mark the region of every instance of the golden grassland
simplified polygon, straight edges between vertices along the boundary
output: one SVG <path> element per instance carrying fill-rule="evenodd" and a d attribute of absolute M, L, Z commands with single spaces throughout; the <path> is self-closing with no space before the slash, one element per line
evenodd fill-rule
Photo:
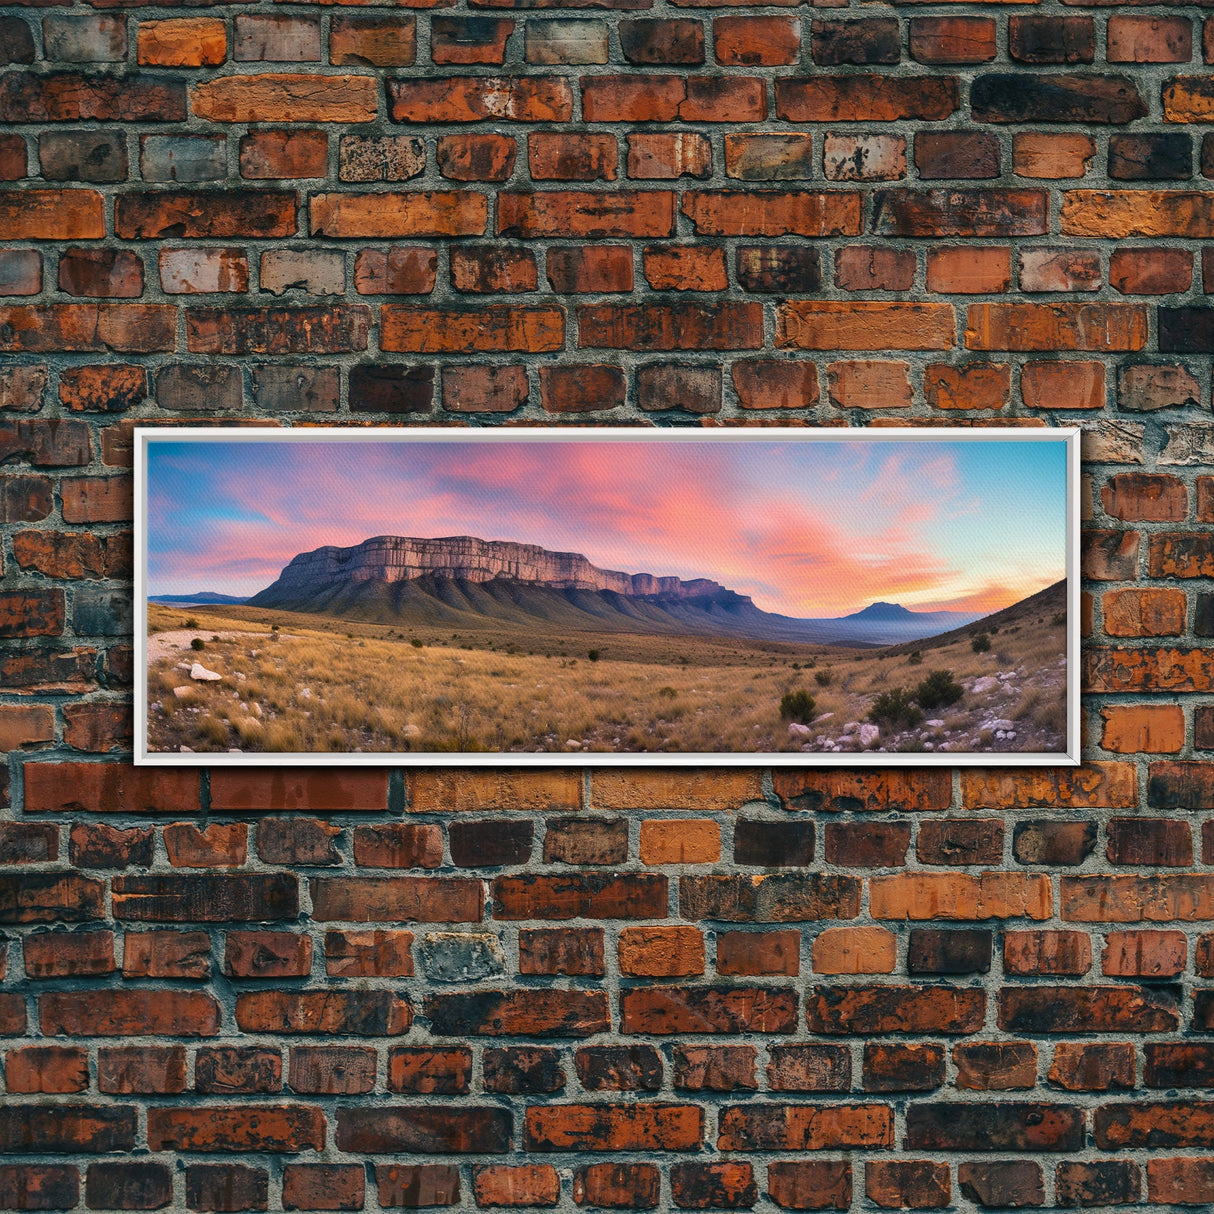
<path fill-rule="evenodd" d="M 148 675 L 148 747 L 150 751 L 269 752 L 797 752 L 803 749 L 860 748 L 843 725 L 862 720 L 880 692 L 915 686 L 931 670 L 948 669 L 959 682 L 1003 672 L 1018 672 L 986 696 L 967 693 L 956 705 L 923 714 L 944 724 L 903 731 L 900 743 L 889 726 L 871 748 L 979 750 L 1060 750 L 1065 721 L 1065 631 L 1056 617 L 1032 615 L 996 631 L 989 652 L 975 653 L 968 633 L 938 649 L 889 653 L 712 638 L 530 631 L 489 627 L 461 632 L 351 622 L 337 618 L 232 606 L 178 608 L 151 604 L 148 634 L 184 632 L 176 648 L 150 663 Z M 784 695 L 804 689 L 815 699 L 810 736 L 790 730 L 779 709 Z M 1016 739 L 998 739 L 981 723 L 993 715 L 1017 722 Z M 216 682 L 191 681 L 188 670 L 195 660 L 223 676 Z"/>

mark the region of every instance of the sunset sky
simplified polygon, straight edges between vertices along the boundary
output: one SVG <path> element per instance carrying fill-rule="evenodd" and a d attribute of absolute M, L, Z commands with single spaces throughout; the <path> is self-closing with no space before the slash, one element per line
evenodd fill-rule
<path fill-rule="evenodd" d="M 914 610 L 995 611 L 1065 576 L 1066 454 L 1063 442 L 722 440 L 537 442 L 514 432 L 506 441 L 211 441 L 186 443 L 153 438 L 148 446 L 147 587 L 150 595 L 211 591 L 248 596 L 271 584 L 293 555 L 325 545 L 349 546 L 380 534 L 432 537 L 469 535 L 582 553 L 603 569 L 714 579 L 769 611 L 800 617 L 844 616 L 876 600 L 896 601 Z"/>

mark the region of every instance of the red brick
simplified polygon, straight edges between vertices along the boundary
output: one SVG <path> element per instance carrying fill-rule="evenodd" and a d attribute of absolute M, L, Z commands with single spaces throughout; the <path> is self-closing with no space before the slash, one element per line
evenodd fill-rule
<path fill-rule="evenodd" d="M 87 1090 L 89 1083 L 88 1052 L 78 1047 L 52 1046 L 28 1046 L 11 1050 L 6 1054 L 4 1068 L 6 1089 L 10 1093 L 45 1093 L 50 1094 L 77 1093 Z"/>
<path fill-rule="evenodd" d="M 626 386 L 624 373 L 620 367 L 595 364 L 580 364 L 565 366 L 541 366 L 540 371 L 541 402 L 547 411 L 557 413 L 594 411 L 617 408 L 625 404 Z"/>
<path fill-rule="evenodd" d="M 420 1094 L 462 1094 L 469 1092 L 472 1073 L 472 1051 L 464 1047 L 444 1049 L 423 1047 L 415 1048 L 401 1048 L 390 1050 L 388 1061 L 388 1090 L 396 1092 L 410 1092 Z"/>
<path fill-rule="evenodd" d="M 326 175 L 328 138 L 325 132 L 317 130 L 281 130 L 267 129 L 252 131 L 241 137 L 239 143 L 239 163 L 241 176 L 247 179 L 284 179 L 321 178 Z M 335 27 L 340 18 L 334 18 Z"/>
<path fill-rule="evenodd" d="M 1162 636 L 1179 635 L 1184 632 L 1187 607 L 1184 591 L 1165 589 L 1131 589 L 1109 590 L 1102 597 L 1102 606 L 1104 629 L 1110 636 Z"/>
<path fill-rule="evenodd" d="M 213 18 L 171 18 L 162 20 L 141 21 L 138 26 L 137 45 L 137 60 L 141 65 L 171 67 L 190 67 L 217 66 L 225 61 L 227 50 L 226 26 L 223 21 Z"/>
<path fill-rule="evenodd" d="M 247 825 L 243 823 L 216 823 L 209 824 L 204 831 L 191 823 L 177 823 L 164 826 L 163 833 L 170 864 L 183 867 L 237 867 L 244 864 L 247 854 Z"/>
<path fill-rule="evenodd" d="M 1183 710 L 1178 704 L 1142 704 L 1138 705 L 1109 705 L 1102 708 L 1103 732 L 1100 744 L 1104 749 L 1124 754 L 1143 753 L 1177 753 L 1184 748 L 1185 736 L 1185 720 Z"/>
<path fill-rule="evenodd" d="M 916 1160 L 869 1160 L 865 1165 L 865 1196 L 881 1209 L 930 1209 L 943 1208 L 951 1203 L 950 1171 L 947 1164 Z"/>
<path fill-rule="evenodd" d="M 1102 972 L 1108 976 L 1153 978 L 1172 977 L 1184 971 L 1187 951 L 1186 937 L 1180 932 L 1123 931 L 1107 933 L 1102 960 Z"/>
<path fill-rule="evenodd" d="M 542 1164 L 525 1164 L 520 1166 L 498 1165 L 479 1166 L 473 1170 L 473 1190 L 476 1203 L 479 1208 L 554 1206 L 560 1201 L 560 1179 L 555 1167 Z"/>
<path fill-rule="evenodd" d="M 388 782 L 386 772 L 377 770 L 307 771 L 276 769 L 230 769 L 214 771 L 211 778 L 211 809 L 217 812 L 306 811 L 382 811 L 387 809 Z"/>
<path fill-rule="evenodd" d="M 618 156 L 617 142 L 614 135 L 597 133 L 580 134 L 557 132 L 533 132 L 528 135 L 528 169 L 533 180 L 610 181 L 616 179 Z"/>
<path fill-rule="evenodd" d="M 774 1161 L 768 1165 L 768 1191 L 774 1203 L 782 1208 L 796 1210 L 850 1210 L 852 1199 L 852 1176 L 850 1163 L 843 1161 Z"/>
<path fill-rule="evenodd" d="M 375 1172 L 379 1202 L 386 1208 L 403 1205 L 408 1207 L 449 1206 L 458 1205 L 460 1198 L 460 1172 L 457 1166 L 442 1164 L 417 1164 L 413 1165 L 376 1165 Z"/>
<path fill-rule="evenodd" d="M 704 236 L 773 236 L 792 235 L 809 236 L 856 235 L 860 233 L 862 220 L 859 193 L 798 191 L 797 192 L 716 190 L 712 191 L 689 191 L 684 194 L 680 209 L 692 222 L 698 234 Z"/>
<path fill-rule="evenodd" d="M 41 932 L 27 935 L 23 943 L 24 967 L 29 978 L 84 977 L 113 973 L 116 968 L 113 932 L 106 930 L 75 932 Z"/>
<path fill-rule="evenodd" d="M 602 976 L 605 971 L 604 960 L 604 934 L 601 928 L 524 929 L 519 932 L 519 966 L 521 974 L 556 974 Z"/>
<path fill-rule="evenodd" d="M 1188 291 L 1192 284 L 1193 264 L 1190 250 L 1163 248 L 1118 248 L 1111 253 L 1109 281 L 1114 288 L 1123 294 L 1142 294 L 1161 295 Z"/>
<path fill-rule="evenodd" d="M 755 349 L 762 345 L 762 306 L 750 303 L 684 303 L 664 304 L 625 304 L 581 305 L 577 308 L 579 347 L 643 350 L 706 350 Z"/>
<path fill-rule="evenodd" d="M 652 1209 L 658 1206 L 661 1178 L 657 1167 L 651 1163 L 605 1163 L 582 1166 L 575 1171 L 573 1182 L 573 1197 L 576 1204 L 602 1208 Z"/>
<path fill-rule="evenodd" d="M 25 765 L 26 811 L 47 812 L 196 813 L 199 806 L 199 777 L 197 772 L 147 769 L 136 769 L 128 764 L 60 763 L 53 766 Z"/>
<path fill-rule="evenodd" d="M 1152 1158 L 1147 1161 L 1147 1197 L 1150 1202 L 1165 1204 L 1206 1204 L 1214 1201 L 1214 1161 L 1208 1158 Z M 1139 1196 L 1139 1187 L 1135 1185 L 1130 1200 L 1136 1201 Z"/>
<path fill-rule="evenodd" d="M 11 352 L 30 351 L 150 353 L 175 349 L 177 309 L 167 304 L 81 304 L 13 305 L 0 307 L 0 350 Z"/>
<path fill-rule="evenodd" d="M 924 392 L 929 406 L 942 409 L 977 409 L 998 410 L 1009 402 L 1011 393 L 1011 368 L 1006 364 L 973 363 L 960 366 L 951 366 L 944 364 L 929 364 L 924 371 Z"/>
<path fill-rule="evenodd" d="M 124 937 L 123 976 L 128 977 L 204 979 L 210 976 L 210 950 L 209 937 L 203 932 L 151 931 L 135 933 L 127 932 Z"/>
<path fill-rule="evenodd" d="M 383 929 L 369 930 L 329 930 L 325 935 L 326 972 L 332 977 L 369 977 L 373 976 L 394 977 L 411 976 L 414 972 L 411 948 L 414 936 L 411 932 Z"/>
<path fill-rule="evenodd" d="M 1011 280 L 1010 263 L 1010 250 L 1005 247 L 958 246 L 929 250 L 927 257 L 927 286 L 930 291 L 954 294 L 982 294 L 999 293 L 1007 290 Z"/>
<path fill-rule="evenodd" d="M 904 78 L 863 73 L 850 75 L 824 75 L 776 80 L 776 110 L 779 117 L 790 122 L 879 122 L 903 119 L 942 120 L 958 109 L 958 87 L 956 78 L 923 75 Z"/>
<path fill-rule="evenodd" d="M 1104 365 L 1096 362 L 1030 362 L 1022 368 L 1020 383 L 1022 399 L 1028 408 L 1099 409 L 1104 408 L 1106 398 Z"/>
<path fill-rule="evenodd" d="M 832 1044 L 810 1044 L 806 1045 L 773 1045 L 769 1047 L 770 1062 L 767 1068 L 768 1087 L 774 1091 L 817 1092 L 846 1091 L 851 1087 L 851 1055 L 847 1046 Z"/>
<path fill-rule="evenodd" d="M 385 250 L 365 248 L 356 255 L 354 271 L 354 284 L 357 292 L 364 295 L 385 294 L 427 294 L 433 290 L 436 283 L 437 253 L 435 249 L 395 246 Z"/>
<path fill-rule="evenodd" d="M 46 993 L 39 995 L 39 1012 L 43 1035 L 86 1036 L 102 1037 L 150 1035 L 177 1036 L 214 1036 L 219 1032 L 220 1009 L 213 997 L 203 992 L 166 990 L 112 989 L 75 992 L 67 991 Z"/>
<path fill-rule="evenodd" d="M 890 249 L 879 246 L 861 246 L 851 245 L 837 251 L 835 261 L 835 284 L 847 291 L 872 290 L 907 291 L 913 286 L 916 263 L 914 255 L 908 251 Z"/>
<path fill-rule="evenodd" d="M 407 305 L 387 304 L 381 310 L 380 346 L 383 350 L 427 353 L 442 352 L 548 352 L 561 349 L 564 343 L 565 314 L 559 307 L 528 307 L 506 304 L 464 309 L 438 309 Z"/>
<path fill-rule="evenodd" d="M 726 975 L 757 976 L 772 974 L 796 976 L 800 973 L 800 933 L 796 931 L 754 933 L 733 931 L 719 933 L 717 937 L 716 964 L 717 972 Z"/>
<path fill-rule="evenodd" d="M 526 1111 L 524 1146 L 528 1151 L 567 1151 L 571 1150 L 610 1151 L 695 1150 L 701 1145 L 704 1133 L 704 1111 L 697 1106 L 644 1103 L 619 1104 L 598 1103 L 592 1105 L 556 1104 L 529 1107 Z"/>
<path fill-rule="evenodd" d="M 537 283 L 537 269 L 534 255 L 529 249 L 500 246 L 466 246 L 451 249 L 451 282 L 457 291 L 476 293 L 516 293 L 535 290 Z"/>
<path fill-rule="evenodd" d="M 781 16 L 757 17 L 718 17 L 713 20 L 714 51 L 717 62 L 726 66 L 777 66 L 797 63 L 800 52 L 800 25 L 797 18 Z"/>
<path fill-rule="evenodd" d="M 817 371 L 815 364 L 806 362 L 753 360 L 735 362 L 731 370 L 732 381 L 741 407 L 749 409 L 792 408 L 811 408 L 818 403 L 819 395 Z"/>
<path fill-rule="evenodd" d="M 725 1107 L 721 1110 L 718 1149 L 724 1151 L 811 1150 L 889 1146 L 893 1144 L 893 1112 L 889 1106 L 878 1104 L 835 1104 L 823 1106 L 804 1104 L 753 1104 Z"/>
<path fill-rule="evenodd" d="M 810 989 L 807 998 L 807 1022 L 811 1032 L 830 1034 L 940 1033 L 969 1034 L 981 1028 L 986 1006 L 986 995 L 981 989 L 924 988 L 884 985 L 880 986 L 816 987 Z"/>
<path fill-rule="evenodd" d="M 827 367 L 827 384 L 830 403 L 838 409 L 861 408 L 908 408 L 912 403 L 912 390 L 909 378 L 909 366 L 906 362 L 894 360 L 860 360 L 829 363 Z M 858 337 L 865 341 L 862 330 Z"/>
<path fill-rule="evenodd" d="M 358 1164 L 287 1164 L 283 1172 L 282 1202 L 284 1210 L 362 1210 L 365 1198 L 365 1174 L 363 1166 Z"/>
<path fill-rule="evenodd" d="M 312 940 L 306 936 L 284 931 L 230 931 L 226 934 L 224 968 L 226 973 L 236 977 L 261 978 L 306 977 L 311 972 Z"/>
<path fill-rule="evenodd" d="M 431 79 L 389 80 L 388 85 L 389 116 L 396 122 L 435 123 L 498 121 L 567 123 L 572 115 L 572 94 L 568 80 L 555 77 L 485 77 L 469 76 Z"/>
<path fill-rule="evenodd" d="M 912 57 L 921 64 L 976 64 L 989 62 L 996 57 L 996 23 L 992 18 L 972 16 L 954 17 L 913 17 L 909 24 L 909 47 Z"/>
<path fill-rule="evenodd" d="M 644 273 L 649 285 L 655 290 L 681 290 L 718 291 L 726 289 L 728 282 L 724 250 L 694 245 L 651 246 L 644 250 Z"/>
<path fill-rule="evenodd" d="M 505 181 L 512 173 L 517 153 L 517 146 L 514 139 L 497 134 L 440 135 L 436 145 L 436 158 L 439 171 L 444 178 L 460 181 Z"/>
<path fill-rule="evenodd" d="M 627 133 L 627 176 L 633 179 L 662 180 L 675 180 L 684 176 L 703 178 L 710 174 L 712 161 L 711 146 L 704 135 L 692 132 Z"/>
<path fill-rule="evenodd" d="M 501 19 L 445 17 L 434 16 L 431 21 L 431 56 L 435 64 L 500 64 L 504 61 L 507 41 L 516 26 L 513 20 Z"/>
<path fill-rule="evenodd" d="M 165 191 L 124 193 L 118 196 L 115 212 L 115 234 L 125 241 L 169 236 L 174 238 L 257 237 L 295 236 L 297 201 L 294 192 L 271 190 L 242 190 L 224 191 Z"/>
<path fill-rule="evenodd" d="M 1112 63 L 1187 63 L 1192 57 L 1192 25 L 1187 17 L 1132 16 L 1114 14 L 1109 20 L 1107 38 L 1107 60 Z"/>

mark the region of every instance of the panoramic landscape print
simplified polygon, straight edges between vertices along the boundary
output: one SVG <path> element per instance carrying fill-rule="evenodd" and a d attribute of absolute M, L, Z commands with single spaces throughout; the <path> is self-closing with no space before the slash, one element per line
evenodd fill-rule
<path fill-rule="evenodd" d="M 394 755 L 424 760 L 607 761 L 612 756 L 780 756 L 780 761 L 964 761 L 1068 754 L 1068 433 L 697 431 L 333 431 L 140 431 L 141 760 Z"/>

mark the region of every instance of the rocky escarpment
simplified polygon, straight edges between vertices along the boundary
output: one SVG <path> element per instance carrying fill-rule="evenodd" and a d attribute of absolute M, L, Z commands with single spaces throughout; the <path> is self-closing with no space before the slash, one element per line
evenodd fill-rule
<path fill-rule="evenodd" d="M 254 606 L 280 605 L 284 600 L 296 600 L 336 586 L 375 582 L 392 583 L 427 577 L 481 584 L 500 579 L 559 590 L 608 591 L 629 597 L 674 600 L 698 600 L 728 593 L 720 584 L 707 579 L 685 580 L 646 573 L 632 574 L 600 569 L 579 553 L 550 551 L 535 545 L 462 536 L 431 539 L 380 535 L 350 548 L 327 546 L 295 556 L 282 571 L 275 583 L 249 601 Z"/>

